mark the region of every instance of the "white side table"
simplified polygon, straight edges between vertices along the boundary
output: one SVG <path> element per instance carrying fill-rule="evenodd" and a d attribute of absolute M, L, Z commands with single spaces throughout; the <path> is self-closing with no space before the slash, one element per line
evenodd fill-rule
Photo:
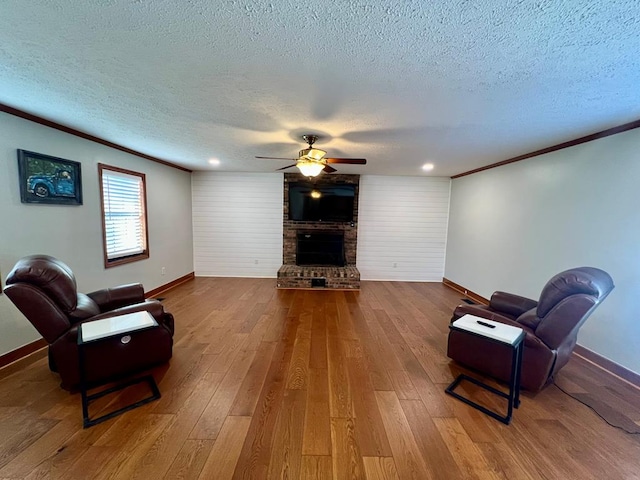
<path fill-rule="evenodd" d="M 158 327 L 158 323 L 148 311 L 141 311 L 100 320 L 80 324 L 78 328 L 78 341 L 80 385 L 82 399 L 83 421 L 83 427 L 87 428 L 143 405 L 161 397 L 159 390 L 152 375 L 144 376 L 118 383 L 114 386 L 92 394 L 87 392 L 105 383 L 92 384 L 86 381 L 86 348 L 90 350 L 91 346 L 116 336 L 122 335 L 120 341 L 124 344 L 131 342 L 131 336 L 138 332 Z M 89 418 L 89 404 L 93 401 L 106 395 L 123 389 L 129 386 L 143 382 L 147 382 L 153 394 L 144 399 L 93 419 Z"/>
<path fill-rule="evenodd" d="M 509 346 L 512 351 L 511 373 L 508 394 L 465 374 L 461 374 L 445 389 L 446 393 L 481 411 L 486 414 L 508 425 L 511 420 L 514 408 L 518 408 L 519 404 L 520 382 L 525 333 L 523 329 L 468 314 L 457 320 L 450 325 L 450 329 L 484 338 L 488 342 L 495 342 Z M 508 400 L 507 414 L 503 416 L 453 391 L 464 380 L 469 381 L 492 393 Z"/>

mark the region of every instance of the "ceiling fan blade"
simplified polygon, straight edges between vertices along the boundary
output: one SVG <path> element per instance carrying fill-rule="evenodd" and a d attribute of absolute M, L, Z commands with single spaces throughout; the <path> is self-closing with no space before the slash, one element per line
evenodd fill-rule
<path fill-rule="evenodd" d="M 274 157 L 255 156 L 255 158 L 260 159 L 272 159 L 285 160 L 296 161 L 297 159 L 292 158 Z"/>
<path fill-rule="evenodd" d="M 326 165 L 323 169 L 324 172 L 327 173 L 332 173 L 337 171 L 336 169 L 328 165 Z"/>
<path fill-rule="evenodd" d="M 288 166 L 277 169 L 276 171 L 283 170 L 293 167 L 297 166 L 295 165 L 297 164 L 291 164 L 293 165 L 288 165 Z"/>
<path fill-rule="evenodd" d="M 363 165 L 366 164 L 366 159 L 358 158 L 326 158 L 327 163 L 353 164 L 359 164 Z"/>

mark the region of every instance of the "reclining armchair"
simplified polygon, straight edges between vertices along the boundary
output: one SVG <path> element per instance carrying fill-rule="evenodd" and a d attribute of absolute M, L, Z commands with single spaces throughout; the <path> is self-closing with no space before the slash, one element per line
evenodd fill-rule
<path fill-rule="evenodd" d="M 556 275 L 545 285 L 538 301 L 516 295 L 498 291 L 491 296 L 489 305 L 459 305 L 454 312 L 452 321 L 469 314 L 522 328 L 525 334 L 521 381 L 522 388 L 532 391 L 539 391 L 553 380 L 553 376 L 567 363 L 576 344 L 578 330 L 594 310 L 614 288 L 613 279 L 605 272 L 597 268 L 581 267 L 567 270 Z M 509 381 L 511 365 L 511 351 L 505 346 L 487 342 L 481 338 L 451 329 L 449 333 L 447 355 L 459 363 L 503 381 Z"/>
<path fill-rule="evenodd" d="M 142 284 L 133 284 L 100 290 L 86 295 L 78 292 L 75 278 L 70 268 L 61 261 L 46 255 L 30 255 L 19 260 L 7 277 L 4 292 L 49 344 L 49 368 L 60 375 L 62 389 L 73 390 L 79 386 L 80 378 L 77 339 L 78 324 L 140 311 L 148 311 L 158 323 L 158 327 L 139 332 L 131 342 L 123 343 L 119 336 L 107 339 L 91 351 L 99 358 L 84 372 L 87 383 L 101 383 L 141 371 L 169 360 L 172 355 L 174 324 L 172 315 L 165 312 L 162 304 L 156 300 L 145 300 Z"/>

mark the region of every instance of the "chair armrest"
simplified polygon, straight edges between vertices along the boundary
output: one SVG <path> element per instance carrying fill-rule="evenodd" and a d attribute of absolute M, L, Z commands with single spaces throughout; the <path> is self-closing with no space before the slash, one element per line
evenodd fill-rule
<path fill-rule="evenodd" d="M 107 312 L 112 310 L 130 305 L 141 303 L 145 301 L 143 284 L 137 283 L 99 290 L 88 294 L 88 295 L 99 307 L 101 312 Z"/>
<path fill-rule="evenodd" d="M 500 291 L 496 291 L 491 297 L 489 307 L 493 310 L 503 313 L 505 313 L 516 318 L 523 314 L 524 312 L 528 311 L 537 306 L 537 301 L 524 297 Z"/>
<path fill-rule="evenodd" d="M 525 333 L 524 345 L 528 348 L 550 350 L 550 347 L 545 344 L 531 329 L 525 326 L 514 320 L 507 319 L 503 317 L 494 319 L 496 321 L 504 324 L 523 329 Z"/>
<path fill-rule="evenodd" d="M 502 312 L 497 312 L 484 305 L 465 304 L 457 305 L 450 322 L 452 322 L 467 314 L 473 315 L 491 320 L 508 322 L 516 320 Z"/>

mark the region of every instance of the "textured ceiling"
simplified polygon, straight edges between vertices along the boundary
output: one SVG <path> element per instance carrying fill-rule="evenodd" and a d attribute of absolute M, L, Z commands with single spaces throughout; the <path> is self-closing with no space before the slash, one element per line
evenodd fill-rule
<path fill-rule="evenodd" d="M 256 155 L 294 158 L 303 146 L 302 133 L 319 133 L 322 137 L 317 144 L 332 156 L 367 157 L 367 166 L 338 165 L 340 173 L 399 175 L 428 175 L 419 168 L 428 161 L 436 166 L 429 175 L 452 175 L 640 118 L 640 0 L 465 0 L 439 1 L 217 0 L 57 0 L 0 0 L 0 102 L 191 169 L 269 172 L 286 165 L 287 161 L 254 159 Z M 221 165 L 212 167 L 207 160 L 217 157 Z"/>

